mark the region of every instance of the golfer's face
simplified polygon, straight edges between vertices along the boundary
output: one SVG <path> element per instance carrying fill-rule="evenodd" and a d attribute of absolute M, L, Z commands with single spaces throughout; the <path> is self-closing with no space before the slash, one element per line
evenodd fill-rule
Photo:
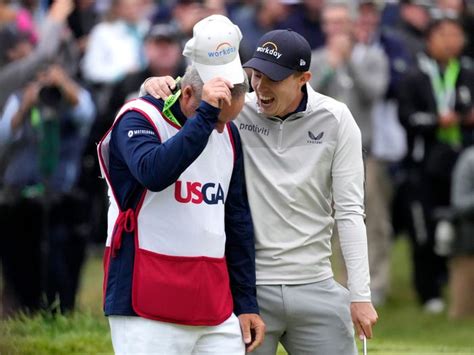
<path fill-rule="evenodd" d="M 294 111 L 298 105 L 301 99 L 301 81 L 297 76 L 292 75 L 281 81 L 273 81 L 265 75 L 257 70 L 253 70 L 252 75 L 251 84 L 257 95 L 258 104 L 263 114 L 267 116 L 277 116 L 282 117 Z"/>

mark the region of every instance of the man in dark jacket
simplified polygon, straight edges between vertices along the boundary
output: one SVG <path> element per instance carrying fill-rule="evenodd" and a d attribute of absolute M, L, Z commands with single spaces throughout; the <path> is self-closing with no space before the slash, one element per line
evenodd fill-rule
<path fill-rule="evenodd" d="M 441 297 L 441 288 L 446 275 L 445 260 L 433 252 L 435 223 L 433 212 L 435 207 L 449 205 L 449 196 L 451 172 L 459 151 L 465 146 L 472 143 L 472 131 L 474 124 L 473 106 L 474 88 L 474 72 L 459 56 L 463 49 L 464 37 L 461 25 L 455 19 L 443 18 L 433 21 L 427 31 L 427 51 L 418 55 L 417 67 L 407 74 L 401 85 L 399 94 L 400 110 L 400 119 L 407 132 L 408 153 L 405 160 L 409 174 L 407 184 L 411 198 L 408 209 L 411 220 L 409 231 L 414 248 L 413 252 L 415 271 L 415 286 L 420 300 L 425 306 L 425 310 L 431 312 L 441 312 L 444 307 Z"/>

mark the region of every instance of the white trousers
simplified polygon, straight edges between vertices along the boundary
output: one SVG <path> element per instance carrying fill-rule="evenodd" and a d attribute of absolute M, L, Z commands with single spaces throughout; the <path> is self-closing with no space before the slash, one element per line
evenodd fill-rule
<path fill-rule="evenodd" d="M 226 321 L 216 326 L 188 326 L 151 320 L 139 317 L 119 316 L 108 316 L 111 332 L 112 342 L 115 354 L 160 354 L 164 355 L 209 354 L 245 355 L 245 346 L 242 337 L 238 318 L 233 313 Z"/>

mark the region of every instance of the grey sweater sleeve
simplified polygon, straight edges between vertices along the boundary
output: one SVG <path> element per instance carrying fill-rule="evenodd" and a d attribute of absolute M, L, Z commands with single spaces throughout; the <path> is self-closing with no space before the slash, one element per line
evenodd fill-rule
<path fill-rule="evenodd" d="M 50 19 L 46 19 L 42 27 L 40 36 L 40 40 L 36 48 L 30 55 L 23 59 L 8 64 L 0 69 L 0 111 L 9 95 L 16 90 L 22 87 L 33 78 L 37 70 L 41 68 L 42 64 L 53 58 L 57 51 L 61 42 L 62 28 L 63 24 L 54 21 Z"/>

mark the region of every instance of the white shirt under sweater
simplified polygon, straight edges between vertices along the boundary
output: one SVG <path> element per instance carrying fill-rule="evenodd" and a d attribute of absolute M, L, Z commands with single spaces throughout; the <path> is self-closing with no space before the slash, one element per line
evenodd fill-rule
<path fill-rule="evenodd" d="M 364 171 L 362 155 L 361 133 L 346 105 L 316 92 L 307 84 L 308 100 L 306 110 L 291 115 L 283 121 L 278 118 L 269 118 L 259 113 L 255 93 L 247 94 L 245 107 L 235 122 L 242 138 L 248 195 L 255 229 L 257 285 L 284 284 L 305 284 L 324 280 L 333 276 L 330 260 L 332 231 L 335 218 L 337 222 L 341 245 L 348 273 L 348 285 L 351 295 L 351 301 L 370 301 L 370 296 L 366 230 L 364 219 Z"/>

